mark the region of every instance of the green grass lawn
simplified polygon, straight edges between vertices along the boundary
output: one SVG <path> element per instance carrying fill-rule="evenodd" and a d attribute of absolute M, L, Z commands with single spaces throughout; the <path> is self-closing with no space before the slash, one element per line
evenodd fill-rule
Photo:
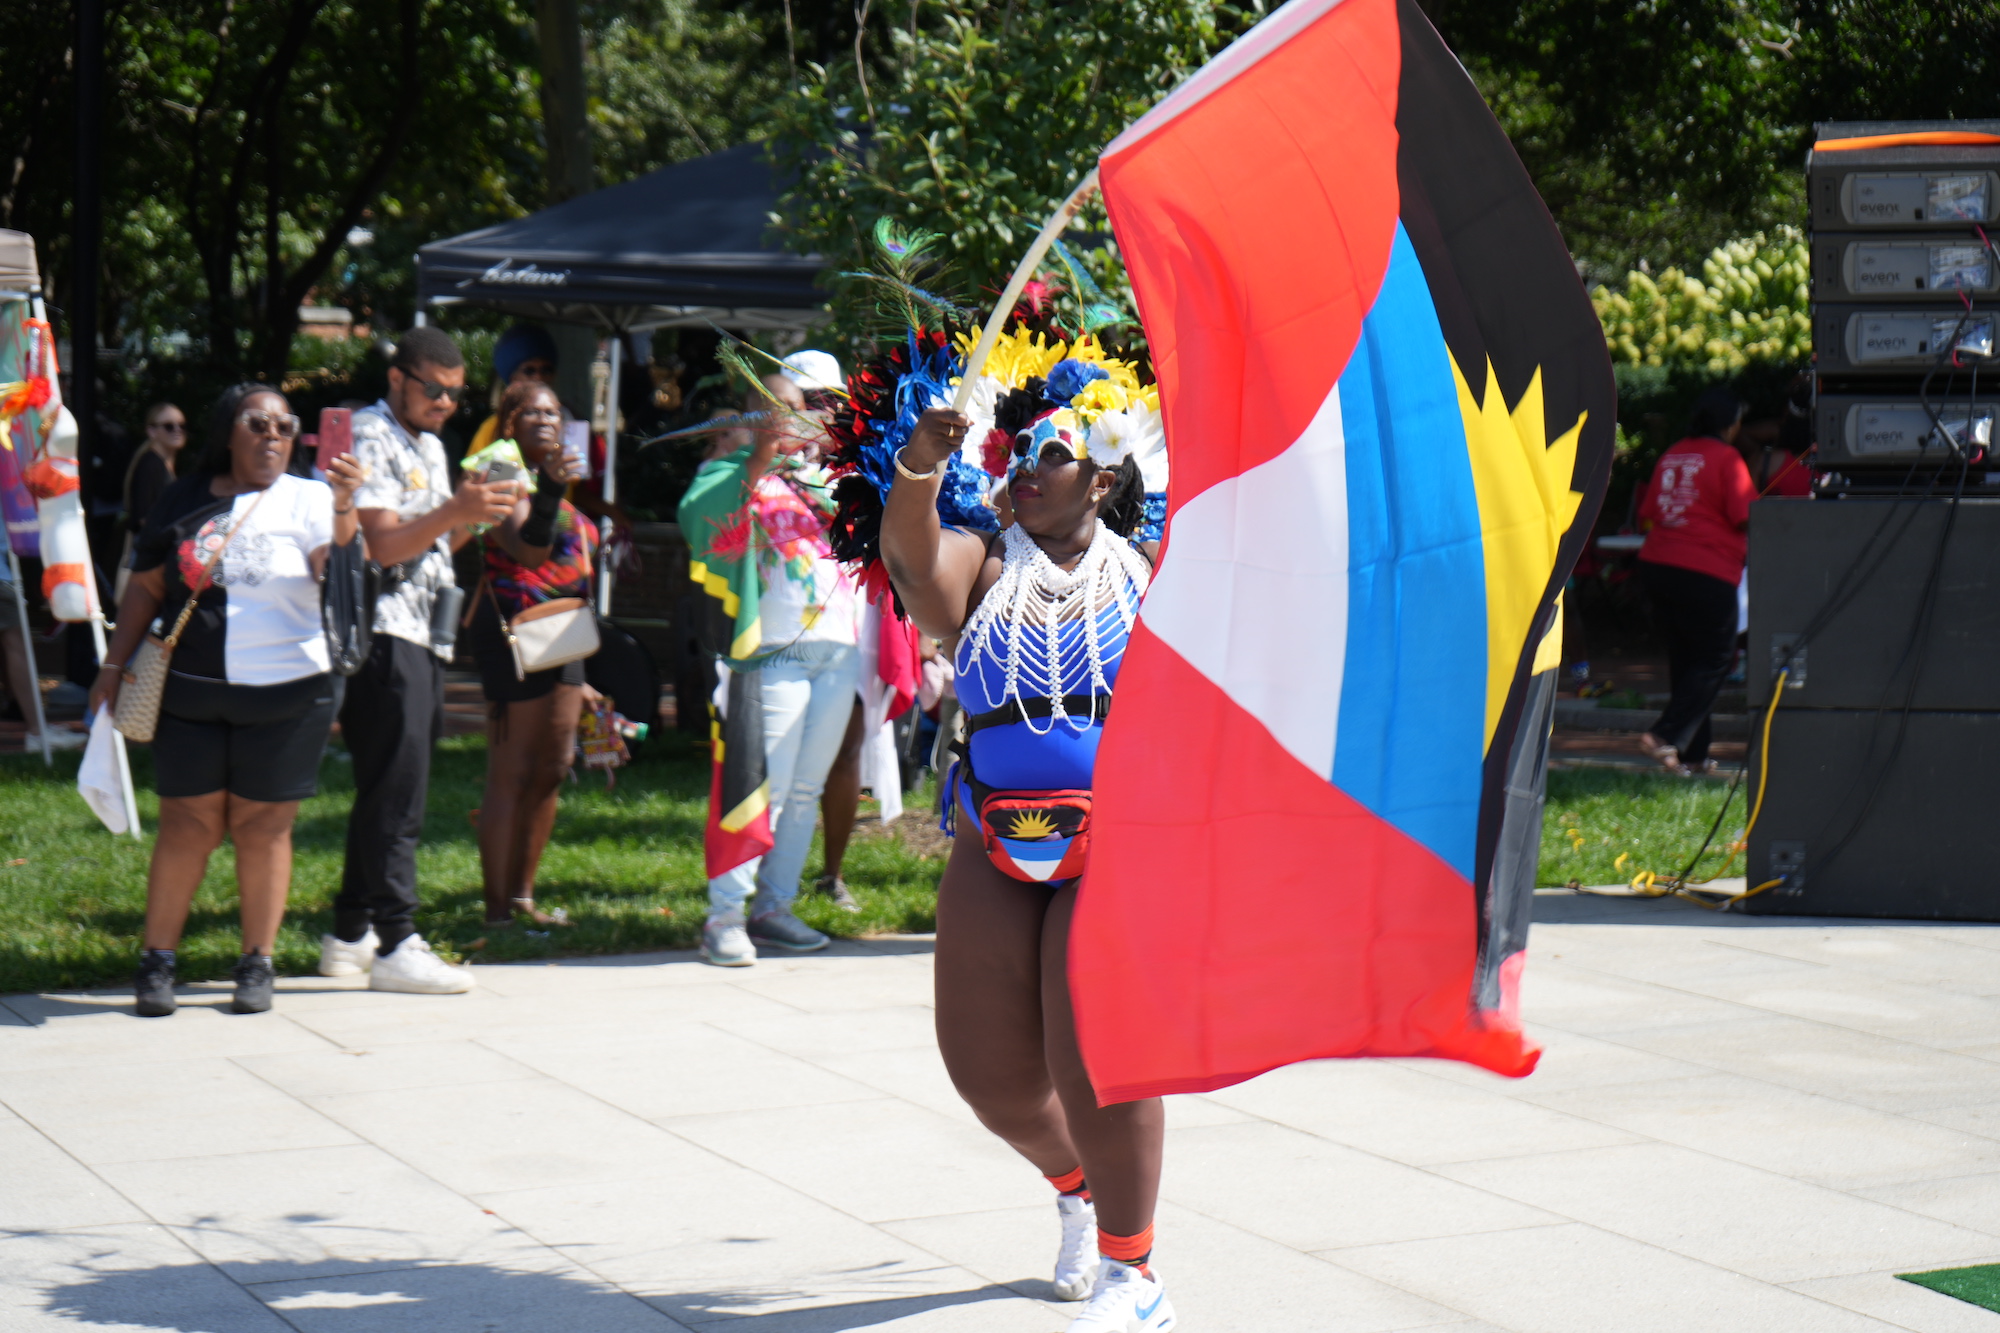
<path fill-rule="evenodd" d="M 1550 772 L 1538 881 L 1543 886 L 1628 883 L 1646 869 L 1663 878 L 1680 873 L 1699 847 L 1729 790 L 1725 782 L 1675 777 L 1662 773 L 1588 768 Z M 1745 791 L 1739 790 L 1713 844 L 1695 871 L 1695 879 L 1717 873 L 1746 823 Z M 1738 857 L 1730 873 L 1742 874 L 1742 859 Z"/>
<path fill-rule="evenodd" d="M 420 855 L 421 931 L 446 955 L 497 961 L 685 947 L 694 944 L 706 908 L 701 843 L 707 786 L 706 756 L 669 732 L 607 792 L 600 775 L 584 776 L 565 790 L 556 834 L 542 864 L 537 901 L 567 911 L 571 924 L 535 939 L 520 927 L 493 933 L 484 928 L 475 830 L 468 816 L 481 800 L 485 745 L 479 736 L 447 740 L 438 750 Z M 58 755 L 53 777 L 32 755 L 0 758 L 0 992 L 122 983 L 134 965 L 144 911 L 144 876 L 151 843 L 111 836 L 91 815 L 73 788 L 78 755 Z M 1628 882 L 1640 869 L 1675 874 L 1697 847 L 1723 797 L 1724 784 L 1589 768 L 1551 773 L 1540 876 L 1543 885 Z M 939 859 L 863 820 L 843 871 L 863 910 L 857 916 L 838 912 L 824 898 L 801 897 L 799 915 L 822 930 L 845 935 L 933 929 Z M 295 835 L 296 863 L 290 910 L 274 956 L 281 974 L 311 973 L 338 883 L 351 784 L 343 750 L 336 744 L 323 768 L 321 794 L 303 806 Z M 239 950 L 232 854 L 227 844 L 214 857 L 190 918 L 178 970 L 186 981 L 225 977 Z M 148 751 L 133 750 L 142 819 L 149 832 L 158 826 Z M 1739 802 L 1716 841 L 1724 849 L 1743 824 Z M 1727 852 L 1712 852 L 1701 869 L 1712 873 Z M 821 870 L 817 845 L 806 876 Z"/>
<path fill-rule="evenodd" d="M 475 828 L 469 818 L 482 796 L 485 748 L 480 736 L 450 739 L 438 747 L 419 859 L 420 929 L 444 955 L 498 961 L 692 946 L 707 906 L 701 843 L 708 783 L 706 755 L 669 731 L 607 791 L 601 774 L 586 775 L 565 789 L 558 824 L 538 878 L 538 905 L 566 910 L 571 924 L 534 939 L 519 926 L 493 933 L 484 928 Z M 0 756 L 0 988 L 4 992 L 120 983 L 130 978 L 143 922 L 145 874 L 151 842 L 109 835 L 74 791 L 77 754 L 58 754 L 53 777 L 37 756 Z M 860 914 L 840 913 L 825 898 L 801 896 L 798 915 L 825 931 L 846 935 L 932 929 L 939 858 L 920 854 L 864 817 L 842 871 L 861 906 Z M 338 885 L 352 786 L 344 750 L 336 743 L 322 768 L 320 794 L 303 805 L 295 833 L 296 866 L 286 923 L 273 954 L 280 974 L 312 973 Z M 226 977 L 239 951 L 232 850 L 226 845 L 215 854 L 190 916 L 177 970 L 184 981 Z M 142 822 L 149 835 L 158 827 L 149 751 L 132 748 Z M 808 882 L 821 871 L 818 845 L 807 865 Z"/>

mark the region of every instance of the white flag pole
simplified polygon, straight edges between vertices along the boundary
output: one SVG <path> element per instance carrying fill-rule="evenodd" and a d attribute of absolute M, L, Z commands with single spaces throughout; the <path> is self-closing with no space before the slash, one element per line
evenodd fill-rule
<path fill-rule="evenodd" d="M 1098 185 L 1098 169 L 1094 166 L 1050 217 L 1016 268 L 986 324 L 970 358 L 966 362 L 952 405 L 954 411 L 963 412 L 970 400 L 974 385 L 1023 289 L 1054 242 Z"/>

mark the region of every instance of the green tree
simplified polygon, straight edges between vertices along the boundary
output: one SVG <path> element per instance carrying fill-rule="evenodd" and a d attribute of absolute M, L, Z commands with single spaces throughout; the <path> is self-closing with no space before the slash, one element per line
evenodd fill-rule
<path fill-rule="evenodd" d="M 1816 120 L 1964 118 L 1992 114 L 1991 85 L 2000 68 L 2000 5 L 1988 0 L 1652 0 L 1614 5 L 1597 0 L 1419 0 L 1484 91 L 1576 253 L 1604 280 L 1642 262 L 1653 268 L 1687 261 L 1732 236 L 1804 221 L 1803 158 Z"/>
<path fill-rule="evenodd" d="M 778 155 L 798 171 L 798 185 L 780 204 L 781 232 L 795 249 L 824 256 L 834 273 L 869 267 L 875 220 L 887 217 L 904 226 L 942 234 L 947 259 L 963 291 L 996 292 L 1037 228 L 1118 133 L 1257 16 L 1205 0 L 1068 0 L 1001 6 L 914 0 L 903 23 L 886 29 L 885 52 L 868 46 L 881 38 L 864 26 L 860 52 L 826 63 L 802 62 L 799 87 L 780 101 L 769 123 Z M 1106 231 L 1100 207 L 1080 218 L 1081 232 Z M 859 305 L 849 301 L 840 307 L 852 327 Z"/>

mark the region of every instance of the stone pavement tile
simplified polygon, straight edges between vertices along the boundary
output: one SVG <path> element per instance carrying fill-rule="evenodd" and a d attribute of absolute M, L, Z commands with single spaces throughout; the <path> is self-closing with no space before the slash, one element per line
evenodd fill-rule
<path fill-rule="evenodd" d="M 672 1134 L 554 1080 L 539 1078 L 487 1084 L 466 1084 L 429 1090 L 420 1098 L 395 1090 L 311 1098 L 308 1104 L 453 1190 L 468 1193 L 610 1179 L 658 1177 L 708 1164 L 709 1156 Z"/>
<path fill-rule="evenodd" d="M 1453 1084 L 1410 1069 L 1368 1061 L 1321 1061 L 1290 1066 L 1209 1095 L 1222 1105 L 1397 1161 L 1419 1165 L 1554 1151 L 1567 1148 L 1634 1142 L 1630 1133 L 1467 1086 Z"/>
<path fill-rule="evenodd" d="M 2000 1101 L 1982 1104 L 1946 1107 L 1913 1111 L 1907 1114 L 1913 1119 L 1989 1139 L 2000 1139 Z"/>
<path fill-rule="evenodd" d="M 467 1041 L 391 1045 L 377 1050 L 338 1050 L 326 1047 L 317 1052 L 240 1058 L 233 1063 L 294 1098 L 399 1089 L 411 1090 L 463 1083 L 490 1083 L 537 1076 L 537 1071 L 475 1042 Z"/>
<path fill-rule="evenodd" d="M 718 1027 L 789 1054 L 816 1061 L 828 1057 L 935 1044 L 935 1015 L 931 1007 L 905 1005 L 834 1014 L 789 1013 L 783 1016 L 720 1016 L 710 1020 Z"/>
<path fill-rule="evenodd" d="M 723 1314 L 692 1326 L 701 1330 L 741 1329 L 764 1333 L 845 1333 L 849 1330 L 885 1330 L 896 1333 L 1053 1333 L 1063 1321 L 1048 1308 L 1005 1288 L 988 1285 L 929 1295 L 901 1296 L 888 1299 L 824 1304 L 816 1307 L 763 1314 Z"/>
<path fill-rule="evenodd" d="M 516 1265 L 559 1262 L 545 1247 L 375 1146 L 356 1146 L 126 1164 L 106 1168 L 107 1178 L 205 1258 L 245 1283 L 269 1279 L 258 1274 L 281 1271 L 286 1280 L 431 1264 L 505 1261 Z"/>
<path fill-rule="evenodd" d="M 0 1236 L 0 1328 L 10 1333 L 72 1333 L 81 1326 L 102 1333 L 291 1333 L 292 1326 L 273 1314 L 243 1288 L 194 1255 L 164 1229 L 146 1224 L 15 1234 Z"/>
<path fill-rule="evenodd" d="M 490 1037 L 484 1043 L 514 1060 L 644 1119 L 792 1106 L 810 1106 L 880 1098 L 879 1091 L 703 1022 L 652 1026 L 636 1031 L 601 1030 L 575 1035 L 538 1029 Z"/>
<path fill-rule="evenodd" d="M 494 1330 L 562 1330 L 566 1333 L 674 1333 L 682 1327 L 653 1307 L 580 1269 L 564 1266 L 524 1270 L 486 1265 L 452 1265 L 296 1280 L 260 1280 L 249 1289 L 302 1333 L 490 1333 Z"/>
<path fill-rule="evenodd" d="M 1528 972 L 1531 977 L 1537 963 L 1545 962 L 1675 989 L 1692 989 L 1690 983 L 1719 984 L 1726 981 L 1763 978 L 1775 985 L 1787 979 L 1802 981 L 1827 975 L 1829 968 L 1824 964 L 1737 948 L 1731 930 L 1680 926 L 1595 925 L 1536 928 Z"/>
<path fill-rule="evenodd" d="M 482 1194 L 476 1202 L 586 1269 L 646 1299 L 683 1323 L 864 1303 L 946 1296 L 978 1287 L 978 1280 L 920 1248 L 747 1168 L 719 1164 L 652 1181 L 621 1180 Z"/>
<path fill-rule="evenodd" d="M 162 1158 L 190 1158 L 224 1153 L 351 1144 L 357 1139 L 333 1122 L 224 1058 L 144 1063 L 106 1062 L 91 1067 L 30 1069 L 0 1074 L 0 1095 L 20 1115 L 88 1165 Z"/>
<path fill-rule="evenodd" d="M 1842 928 L 1771 929 L 1743 932 L 1730 940 L 1735 947 L 1829 965 L 1846 974 L 1859 973 L 1970 995 L 2000 995 L 2000 969 L 1990 951 L 1959 937 L 1894 926 L 1858 927 L 1852 925 Z"/>
<path fill-rule="evenodd" d="M 864 1220 L 874 1221 L 1015 1206 L 1046 1198 L 1048 1187 L 1031 1166 L 987 1131 L 898 1100 L 844 1103 L 831 1114 L 786 1109 L 688 1117 L 659 1123 L 726 1159 L 748 1167 Z"/>
<path fill-rule="evenodd" d="M 1636 1144 L 1441 1166 L 1438 1173 L 1579 1221 L 1768 1282 L 1780 1283 L 1866 1272 L 1885 1267 L 1931 1268 L 2000 1258 L 2000 1237 L 1954 1226 L 1877 1202 L 1793 1180 L 1685 1148 L 1661 1144 Z"/>
<path fill-rule="evenodd" d="M 1599 1035 L 1636 1029 L 1676 1027 L 1699 1022 L 1727 1023 L 1755 1014 L 1739 1006 L 1677 988 L 1551 959 L 1531 959 L 1523 974 L 1523 1015 L 1529 1023 L 1587 1035 Z"/>
<path fill-rule="evenodd" d="M 1892 1206 L 2000 1237 L 2000 1173 L 1986 1173 L 1908 1182 L 1856 1190 L 1857 1195 Z M 1906 1266 L 1903 1271 L 1916 1271 Z"/>
<path fill-rule="evenodd" d="M 1514 1333 L 1768 1333 L 1893 1333 L 1893 1326 L 1792 1291 L 1729 1272 L 1578 1223 L 1330 1251 L 1326 1258 L 1393 1286 L 1470 1314 Z"/>
<path fill-rule="evenodd" d="M 1281 1125 L 1254 1122 L 1168 1132 L 1161 1197 L 1298 1250 L 1316 1250 L 1389 1241 L 1490 1231 L 1561 1222 L 1562 1218 L 1410 1166 L 1387 1161 Z"/>
<path fill-rule="evenodd" d="M 933 1037 L 904 1048 L 811 1057 L 816 1065 L 874 1089 L 970 1125 L 979 1123 L 951 1082 Z"/>
<path fill-rule="evenodd" d="M 1733 1075 L 1713 1074 L 1694 1078 L 1596 1088 L 1554 1090 L 1537 1098 L 1541 1103 L 1661 1141 L 1675 1143 L 1811 1183 L 1844 1189 L 2000 1170 L 2000 1143 L 1929 1124 Z"/>
<path fill-rule="evenodd" d="M 168 1062 L 208 1057 L 265 1054 L 326 1049 L 326 1042 L 279 1013 L 236 1015 L 226 1013 L 226 999 L 218 1005 L 187 1005 L 168 1018 L 142 1019 L 133 1015 L 130 990 L 113 995 L 33 995 L 8 997 L 13 1010 L 30 1021 L 30 1027 L 0 1027 L 0 1071 L 114 1066 L 134 1062 Z"/>
<path fill-rule="evenodd" d="M 502 997 L 521 998 L 592 991 L 612 991 L 692 984 L 714 984 L 719 971 L 704 962 L 694 950 L 679 950 L 542 962 L 495 964 L 474 963 L 473 970 L 480 987 Z"/>
<path fill-rule="evenodd" d="M 700 1021 L 722 1016 L 797 1015 L 790 1007 L 748 993 L 724 980 L 711 983 L 628 988 L 610 1002 L 598 991 L 563 992 L 529 996 L 505 996 L 479 989 L 462 995 L 432 996 L 376 994 L 377 1006 L 357 1006 L 300 1014 L 294 1020 L 339 1046 L 366 1049 L 403 1042 L 450 1040 L 534 1031 L 591 1031 L 611 1021 L 634 1028 L 657 1022 Z"/>
<path fill-rule="evenodd" d="M 1802 981 L 1789 979 L 1775 983 L 1765 978 L 1732 978 L 1721 981 L 1687 983 L 1690 989 L 1754 1009 L 1927 1046 L 1946 1048 L 1991 1042 L 2000 1030 L 2000 999 L 1962 993 L 1844 968 Z"/>
<path fill-rule="evenodd" d="M 1704 1067 L 1659 1056 L 1613 1041 L 1549 1027 L 1531 1018 L 1528 1024 L 1529 1037 L 1544 1048 L 1533 1074 L 1522 1078 L 1508 1078 L 1462 1062 L 1437 1059 L 1414 1059 L 1387 1061 L 1383 1063 L 1494 1094 L 1525 1100 L 1550 1090 L 1655 1081 L 1708 1073 Z"/>
<path fill-rule="evenodd" d="M 1644 1050 L 1883 1111 L 1903 1112 L 2000 1100 L 2000 1065 L 1892 1039 L 1794 1018 L 1772 1016 L 1723 1024 L 1704 1024 L 1621 1033 L 1620 1040 Z"/>
<path fill-rule="evenodd" d="M 800 967 L 789 960 L 760 960 L 755 968 L 744 969 L 734 983 L 744 990 L 814 1014 L 835 1014 L 847 1011 L 905 1006 L 928 1008 L 933 1005 L 934 985 L 930 970 L 908 965 L 885 968 L 871 958 L 866 969 L 847 967 L 833 969 Z"/>
<path fill-rule="evenodd" d="M 1167 1203 L 1158 1214 L 1159 1247 L 1154 1258 L 1182 1325 L 1209 1333 L 1382 1333 L 1392 1330 L 1461 1326 L 1465 1314 L 1429 1302 L 1228 1224 Z M 1049 1283 L 1059 1232 L 1054 1208 L 1047 1206 L 941 1216 L 884 1224 L 885 1229 L 980 1275 L 1045 1301 L 1067 1318 L 1082 1306 L 1055 1303 Z"/>
<path fill-rule="evenodd" d="M 3 1002 L 0 1002 L 0 1027 L 24 1027 L 31 1026 L 28 1019 L 16 1013 Z"/>
<path fill-rule="evenodd" d="M 14 1118 L 0 1124 L 0 1215 L 0 1233 L 50 1231 L 89 1226 L 148 1221 L 147 1214 L 31 1126 Z"/>
<path fill-rule="evenodd" d="M 1792 1290 L 1888 1322 L 1914 1333 L 1993 1333 L 1996 1318 L 1991 1311 L 1897 1278 L 1891 1271 L 1820 1279 L 1791 1284 Z"/>

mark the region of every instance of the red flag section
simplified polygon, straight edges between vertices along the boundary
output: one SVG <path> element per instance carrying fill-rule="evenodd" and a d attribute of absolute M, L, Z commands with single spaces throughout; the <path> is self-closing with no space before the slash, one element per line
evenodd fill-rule
<path fill-rule="evenodd" d="M 1532 648 L 1594 516 L 1611 458 L 1615 397 L 1601 335 L 1560 237 L 1490 112 L 1412 0 L 1291 0 L 1108 147 L 1099 175 L 1157 368 L 1172 471 L 1165 548 L 1124 661 L 1097 762 L 1091 851 L 1071 928 L 1069 970 L 1079 1041 L 1100 1102 L 1215 1089 L 1292 1061 L 1341 1056 L 1441 1056 L 1525 1075 L 1539 1056 L 1521 1032 L 1516 1004 L 1541 807 L 1509 801 L 1509 773 L 1539 774 L 1547 715 L 1524 712 Z M 1528 854 L 1495 860 L 1503 827 Z"/>

